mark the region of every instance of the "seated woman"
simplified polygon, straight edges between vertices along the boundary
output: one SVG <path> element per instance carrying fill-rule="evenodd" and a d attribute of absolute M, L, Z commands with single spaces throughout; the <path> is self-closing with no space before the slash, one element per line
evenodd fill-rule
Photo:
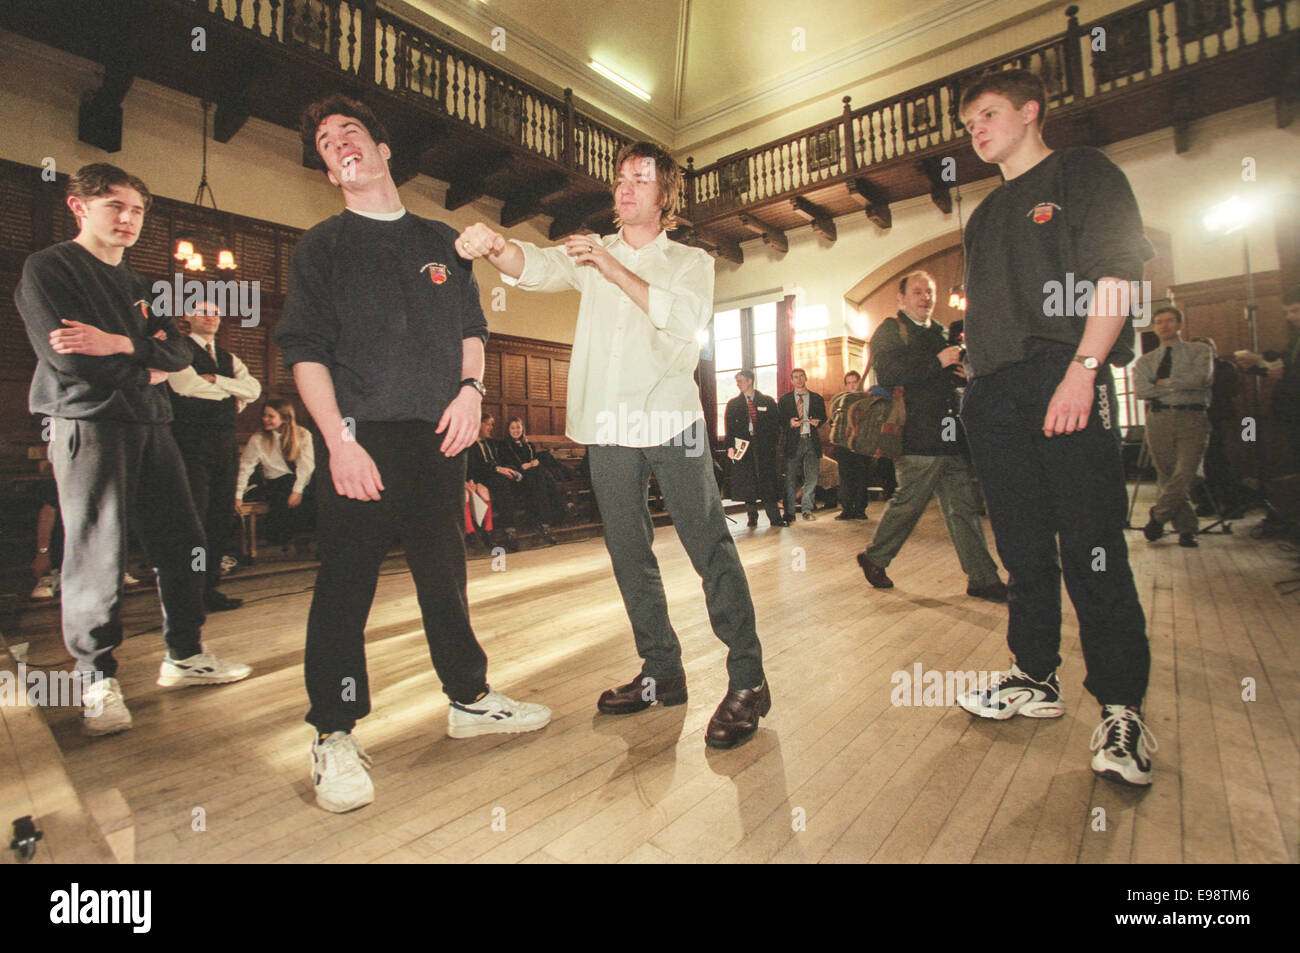
<path fill-rule="evenodd" d="M 501 460 L 505 466 L 519 472 L 522 476 L 519 486 L 520 494 L 530 514 L 539 524 L 543 537 L 549 542 L 554 542 L 550 533 L 551 525 L 562 521 L 565 509 L 561 495 L 553 480 L 544 467 L 542 457 L 527 440 L 522 419 L 516 416 L 509 419 L 507 428 L 508 436 L 501 444 Z"/>
<path fill-rule="evenodd" d="M 311 531 L 313 522 L 310 507 L 302 505 L 315 469 L 314 446 L 310 432 L 296 423 L 294 405 L 284 398 L 267 401 L 262 414 L 262 432 L 252 435 L 242 453 L 237 477 L 236 500 L 244 502 L 265 501 L 270 507 L 265 523 L 267 539 L 273 544 L 287 546 L 295 533 Z"/>

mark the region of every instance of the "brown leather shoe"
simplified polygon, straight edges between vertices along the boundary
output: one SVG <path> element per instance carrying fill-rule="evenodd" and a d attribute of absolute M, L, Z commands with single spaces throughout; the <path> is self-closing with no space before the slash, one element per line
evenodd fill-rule
<path fill-rule="evenodd" d="M 709 747 L 728 749 L 742 744 L 756 733 L 760 718 L 767 715 L 771 707 L 771 695 L 766 678 L 758 689 L 731 690 L 727 693 L 710 720 L 706 732 L 706 743 Z"/>
<path fill-rule="evenodd" d="M 629 714 L 643 711 L 657 702 L 665 707 L 683 704 L 688 698 L 685 676 L 657 679 L 639 674 L 633 681 L 625 685 L 603 692 L 598 701 L 598 711 L 607 714 Z"/>
<path fill-rule="evenodd" d="M 857 560 L 868 582 L 874 587 L 880 589 L 892 588 L 895 584 L 886 574 L 885 570 L 870 560 L 864 551 L 856 556 Z"/>
<path fill-rule="evenodd" d="M 1008 592 L 1005 584 L 999 580 L 992 583 L 980 586 L 968 585 L 966 594 L 973 597 L 1001 603 L 1007 602 Z"/>

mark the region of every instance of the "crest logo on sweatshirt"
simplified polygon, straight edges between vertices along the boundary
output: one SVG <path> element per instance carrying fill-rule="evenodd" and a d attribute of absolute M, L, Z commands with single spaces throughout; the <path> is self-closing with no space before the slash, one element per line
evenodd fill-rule
<path fill-rule="evenodd" d="M 428 271 L 431 282 L 435 285 L 440 285 L 446 282 L 448 277 L 448 270 L 446 266 L 439 263 L 431 262 L 425 264 L 421 269 L 421 272 Z"/>
<path fill-rule="evenodd" d="M 139 309 L 143 319 L 147 321 L 150 315 L 150 302 L 146 299 L 140 299 L 133 303 L 133 306 Z"/>
<path fill-rule="evenodd" d="M 1051 220 L 1055 210 L 1061 210 L 1060 206 L 1054 203 L 1048 202 L 1044 202 L 1035 206 L 1029 213 L 1033 221 L 1037 224 L 1043 224 Z"/>

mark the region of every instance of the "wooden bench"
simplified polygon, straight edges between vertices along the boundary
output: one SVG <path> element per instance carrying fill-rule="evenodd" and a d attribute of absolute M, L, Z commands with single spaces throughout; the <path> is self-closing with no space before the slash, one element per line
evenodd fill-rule
<path fill-rule="evenodd" d="M 257 559 L 257 541 L 256 524 L 257 516 L 269 513 L 269 504 L 265 502 L 250 502 L 238 501 L 237 510 L 240 516 L 240 538 L 241 550 L 248 559 L 253 560 Z"/>

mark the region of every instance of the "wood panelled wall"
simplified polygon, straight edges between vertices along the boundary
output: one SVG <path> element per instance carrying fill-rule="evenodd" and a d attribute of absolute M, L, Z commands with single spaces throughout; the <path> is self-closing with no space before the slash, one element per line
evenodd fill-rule
<path fill-rule="evenodd" d="M 507 437 L 507 420 L 516 415 L 524 422 L 527 434 L 535 436 L 549 435 L 562 436 L 565 431 L 565 414 L 571 345 L 504 335 L 489 337 L 486 356 L 484 382 L 487 393 L 482 408 L 496 417 L 495 435 L 499 438 Z"/>

